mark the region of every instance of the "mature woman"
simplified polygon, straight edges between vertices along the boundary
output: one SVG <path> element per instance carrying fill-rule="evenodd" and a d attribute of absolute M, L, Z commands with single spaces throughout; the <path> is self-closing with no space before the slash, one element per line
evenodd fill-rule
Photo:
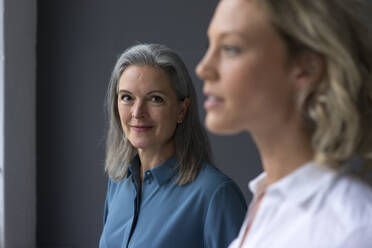
<path fill-rule="evenodd" d="M 196 69 L 197 73 L 204 81 L 204 93 L 208 97 L 204 105 L 207 111 L 206 124 L 211 131 L 221 134 L 231 134 L 246 130 L 251 134 L 260 152 L 264 172 L 249 184 L 254 197 L 239 236 L 229 247 L 260 248 L 274 247 L 329 248 L 363 248 L 372 247 L 372 188 L 364 181 L 371 167 L 372 153 L 372 10 L 369 0 L 221 0 L 208 29 L 210 45 L 204 57 Z M 364 162 L 355 168 L 348 162 L 355 158 Z"/>
<path fill-rule="evenodd" d="M 129 247 L 158 248 L 225 247 L 236 237 L 244 218 L 246 207 L 243 195 L 235 183 L 211 165 L 210 146 L 206 133 L 199 121 L 195 91 L 185 65 L 173 51 L 163 45 L 149 44 L 140 44 L 127 49 L 119 58 L 114 68 L 108 90 L 107 105 L 109 113 L 109 126 L 107 144 L 106 170 L 109 176 L 108 189 L 104 215 L 104 227 L 100 242 L 100 248 Z"/>

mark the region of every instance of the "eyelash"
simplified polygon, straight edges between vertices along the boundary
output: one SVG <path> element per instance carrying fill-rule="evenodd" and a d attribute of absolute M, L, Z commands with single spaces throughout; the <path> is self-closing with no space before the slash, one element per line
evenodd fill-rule
<path fill-rule="evenodd" d="M 164 101 L 162 97 L 158 96 L 151 96 L 151 102 L 156 103 L 162 103 Z"/>
<path fill-rule="evenodd" d="M 130 95 L 124 94 L 120 96 L 121 101 L 128 102 L 133 99 L 132 98 Z M 130 98 L 126 100 L 125 99 L 125 98 Z"/>
<path fill-rule="evenodd" d="M 241 53 L 241 49 L 239 47 L 231 45 L 223 45 L 222 47 L 223 53 L 224 51 L 227 55 L 231 56 L 235 56 L 240 54 Z"/>
<path fill-rule="evenodd" d="M 153 103 L 159 104 L 164 102 L 164 99 L 162 97 L 158 96 L 150 96 L 150 101 Z M 129 102 L 133 100 L 133 99 L 130 95 L 126 94 L 124 94 L 120 96 L 120 100 L 124 102 Z"/>

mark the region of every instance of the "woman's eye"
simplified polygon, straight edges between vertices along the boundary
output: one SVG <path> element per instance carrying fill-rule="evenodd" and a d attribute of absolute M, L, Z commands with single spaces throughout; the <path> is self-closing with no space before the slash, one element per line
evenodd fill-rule
<path fill-rule="evenodd" d="M 158 96 L 151 96 L 151 101 L 155 103 L 162 103 L 164 101 L 162 97 Z"/>
<path fill-rule="evenodd" d="M 124 95 L 126 94 L 120 96 L 121 101 L 128 102 L 133 99 L 132 98 L 130 95 Z"/>
<path fill-rule="evenodd" d="M 239 47 L 230 45 L 223 45 L 222 48 L 223 52 L 230 56 L 234 56 L 240 54 L 241 50 Z"/>

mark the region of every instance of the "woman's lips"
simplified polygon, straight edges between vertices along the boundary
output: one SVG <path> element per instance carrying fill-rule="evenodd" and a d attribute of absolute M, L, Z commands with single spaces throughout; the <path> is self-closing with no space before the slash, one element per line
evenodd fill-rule
<path fill-rule="evenodd" d="M 151 126 L 131 126 L 132 129 L 137 132 L 145 132 L 151 129 L 153 127 Z"/>
<path fill-rule="evenodd" d="M 213 108 L 218 107 L 218 105 L 222 104 L 223 100 L 222 98 L 214 96 L 207 96 L 207 98 L 204 103 L 204 108 L 208 110 L 208 109 L 212 109 Z"/>

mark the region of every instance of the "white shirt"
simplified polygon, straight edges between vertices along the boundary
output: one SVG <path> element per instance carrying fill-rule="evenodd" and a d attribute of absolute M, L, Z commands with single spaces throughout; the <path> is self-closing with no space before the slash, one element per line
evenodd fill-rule
<path fill-rule="evenodd" d="M 238 237 L 230 244 L 229 248 L 239 248 L 248 223 L 252 217 L 252 213 L 258 197 L 265 192 L 252 224 L 241 248 L 267 248 L 271 247 L 282 248 L 372 248 L 372 187 L 346 174 L 322 167 L 314 163 L 307 163 L 289 175 L 268 187 L 265 186 L 267 174 L 263 173 L 249 183 L 249 187 L 254 197 Z"/>

